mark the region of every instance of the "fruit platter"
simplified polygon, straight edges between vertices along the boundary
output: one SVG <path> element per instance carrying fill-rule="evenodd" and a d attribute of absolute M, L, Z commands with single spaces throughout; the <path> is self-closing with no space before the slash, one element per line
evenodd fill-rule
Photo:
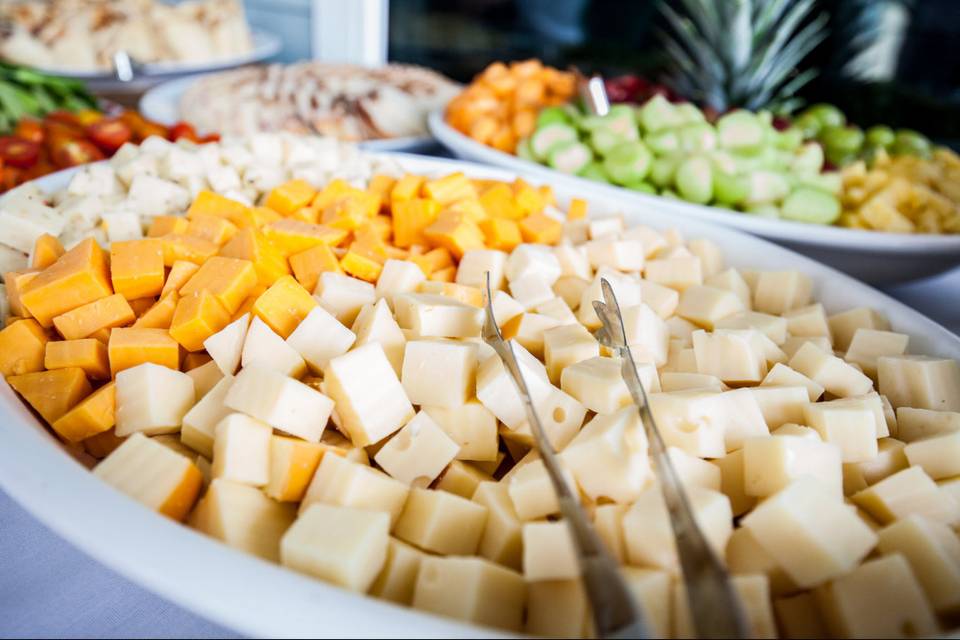
<path fill-rule="evenodd" d="M 480 339 L 488 273 L 494 319 L 517 355 L 537 413 L 582 505 L 657 637 L 686 637 L 693 629 L 668 520 L 642 427 L 614 355 L 594 338 L 602 278 L 612 285 L 624 311 L 625 333 L 663 439 L 712 552 L 723 559 L 752 637 L 933 635 L 947 631 L 957 601 L 960 447 L 960 339 L 923 316 L 844 274 L 765 240 L 688 217 L 668 218 L 619 194 L 584 194 L 572 180 L 541 180 L 475 164 L 400 154 L 372 154 L 334 140 L 285 134 L 261 134 L 200 144 L 155 137 L 121 147 L 112 158 L 22 185 L 0 198 L 0 237 L 8 250 L 0 312 L 0 485 L 50 527 L 99 560 L 184 607 L 250 635 L 437 635 L 591 636 L 591 621 L 571 541 L 512 380 L 500 358 Z"/>

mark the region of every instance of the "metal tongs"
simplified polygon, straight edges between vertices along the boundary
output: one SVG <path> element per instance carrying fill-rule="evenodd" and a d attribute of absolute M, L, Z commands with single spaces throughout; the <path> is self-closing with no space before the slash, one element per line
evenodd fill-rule
<path fill-rule="evenodd" d="M 621 374 L 637 407 L 646 432 L 655 468 L 673 531 L 684 580 L 689 607 L 694 627 L 699 638 L 747 638 L 749 634 L 745 616 L 726 570 L 709 545 L 696 522 L 678 475 L 666 452 L 666 448 L 649 407 L 646 393 L 640 380 L 637 367 L 628 344 L 620 308 L 610 283 L 602 277 L 601 285 L 604 301 L 594 301 L 593 306 L 603 326 L 594 333 L 599 342 L 619 355 L 622 363 Z"/>
<path fill-rule="evenodd" d="M 576 66 L 571 66 L 570 70 L 575 76 L 578 93 L 588 114 L 599 116 L 605 116 L 610 110 L 610 103 L 602 76 L 598 74 L 594 74 L 589 77 L 585 76 Z"/>

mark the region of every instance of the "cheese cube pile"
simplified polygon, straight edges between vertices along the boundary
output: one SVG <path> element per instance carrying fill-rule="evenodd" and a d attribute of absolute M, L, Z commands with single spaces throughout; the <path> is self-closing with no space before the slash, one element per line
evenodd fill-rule
<path fill-rule="evenodd" d="M 626 228 L 620 217 L 586 218 L 587 204 L 577 200 L 562 214 L 548 188 L 464 177 L 373 174 L 368 181 L 294 179 L 267 137 L 248 142 L 276 162 L 262 167 L 244 158 L 254 194 L 218 195 L 184 173 L 194 197 L 180 208 L 167 199 L 143 236 L 102 247 L 94 236 L 64 245 L 50 229 L 31 246 L 35 263 L 5 276 L 5 327 L 0 332 L 0 373 L 60 438 L 99 460 L 94 473 L 143 505 L 242 550 L 327 582 L 422 610 L 517 632 L 577 637 L 593 631 L 574 551 L 517 390 L 499 357 L 480 339 L 486 274 L 490 273 L 495 316 L 518 356 L 532 399 L 566 475 L 659 635 L 688 638 L 692 630 L 673 537 L 643 428 L 620 374 L 620 361 L 593 338 L 601 278 L 609 279 L 623 308 L 626 332 L 665 443 L 705 536 L 732 574 L 755 635 L 909 636 L 937 633 L 960 608 L 960 365 L 954 360 L 908 354 L 909 336 L 895 332 L 879 312 L 860 308 L 830 315 L 814 301 L 812 281 L 799 271 L 757 272 L 726 267 L 714 243 L 645 227 Z M 77 186 L 110 194 L 132 181 L 138 198 L 163 185 L 140 180 L 137 167 L 196 152 L 174 146 L 160 161 L 146 153 L 110 167 L 91 168 Z M 200 158 L 223 171 L 213 150 Z"/>

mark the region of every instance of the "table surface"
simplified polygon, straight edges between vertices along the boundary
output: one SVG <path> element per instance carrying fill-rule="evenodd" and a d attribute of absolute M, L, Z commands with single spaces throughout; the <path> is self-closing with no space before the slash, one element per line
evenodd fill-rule
<path fill-rule="evenodd" d="M 0 556 L 4 561 L 0 573 L 0 637 L 82 637 L 124 638 L 139 637 L 174 638 L 234 638 L 236 634 L 198 617 L 135 585 L 85 555 L 57 536 L 23 510 L 6 495 L 0 492 Z M 960 294 L 960 268 L 942 276 L 889 289 L 890 294 L 939 322 L 955 333 L 960 334 L 960 306 L 956 302 Z"/>

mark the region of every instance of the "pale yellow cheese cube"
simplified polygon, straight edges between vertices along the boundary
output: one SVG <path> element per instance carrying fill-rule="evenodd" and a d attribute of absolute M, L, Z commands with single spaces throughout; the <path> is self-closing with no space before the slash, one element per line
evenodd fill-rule
<path fill-rule="evenodd" d="M 336 455 L 324 455 L 300 505 L 301 514 L 310 506 L 317 503 L 339 506 L 345 506 L 376 511 L 382 511 L 389 514 L 390 523 L 396 523 L 405 505 L 409 491 L 409 487 L 379 471 Z"/>
<path fill-rule="evenodd" d="M 553 283 L 540 275 L 531 273 L 520 278 L 513 280 L 509 283 L 510 295 L 527 311 L 531 311 L 536 307 L 555 297 L 552 288 Z"/>
<path fill-rule="evenodd" d="M 764 575 L 734 575 L 731 581 L 745 615 L 748 628 L 748 636 L 752 638 L 777 638 L 777 630 L 772 607 L 768 577 Z"/>
<path fill-rule="evenodd" d="M 451 408 L 424 405 L 422 408 L 459 447 L 455 457 L 460 460 L 482 461 L 486 462 L 497 461 L 498 455 L 497 418 L 475 398 L 459 406 Z"/>
<path fill-rule="evenodd" d="M 818 442 L 823 441 L 820 435 L 815 429 L 797 424 L 791 423 L 787 423 L 770 432 L 772 436 L 794 436 L 809 439 Z"/>
<path fill-rule="evenodd" d="M 899 356 L 906 352 L 909 336 L 905 334 L 864 328 L 858 328 L 855 333 L 844 356 L 846 361 L 859 365 L 865 373 L 875 378 L 877 374 L 877 358 L 884 356 Z"/>
<path fill-rule="evenodd" d="M 837 500 L 843 496 L 843 476 L 840 449 L 832 444 L 794 436 L 769 436 L 747 439 L 744 443 L 744 488 L 747 495 L 758 497 L 770 496 L 785 488 L 798 478 L 807 477 L 816 479 L 832 490 Z"/>
<path fill-rule="evenodd" d="M 675 446 L 694 456 L 706 458 L 719 458 L 725 456 L 724 432 L 728 417 L 724 415 L 728 405 L 719 394 L 713 392 L 693 391 L 648 394 L 649 406 L 665 444 L 669 446 Z"/>
<path fill-rule="evenodd" d="M 321 273 L 314 292 L 315 298 L 320 305 L 345 325 L 351 325 L 364 305 L 374 303 L 377 298 L 375 289 L 373 284 L 335 272 L 330 271 Z M 413 269 L 408 267 L 409 272 L 413 273 Z"/>
<path fill-rule="evenodd" d="M 687 247 L 692 254 L 699 257 L 703 266 L 703 272 L 705 277 L 710 277 L 716 275 L 723 269 L 724 261 L 722 250 L 712 241 L 704 238 L 696 238 L 691 240 L 687 243 Z"/>
<path fill-rule="evenodd" d="M 508 483 L 508 492 L 518 517 L 524 521 L 542 518 L 559 512 L 559 505 L 550 477 L 547 473 L 542 460 L 534 459 L 518 468 L 509 478 L 505 477 L 501 480 Z M 568 470 L 564 468 L 565 477 L 572 491 L 576 491 L 576 485 L 572 475 Z"/>
<path fill-rule="evenodd" d="M 370 594 L 402 605 L 411 605 L 421 562 L 428 555 L 421 551 L 395 538 L 391 537 L 388 542 L 387 555 L 384 565 L 369 591 Z"/>
<path fill-rule="evenodd" d="M 439 490 L 449 492 L 467 499 L 471 499 L 478 486 L 483 482 L 494 479 L 473 465 L 459 460 L 454 460 L 445 468 L 433 487 Z"/>
<path fill-rule="evenodd" d="M 397 376 L 401 376 L 406 339 L 403 332 L 395 320 L 385 299 L 380 299 L 374 304 L 363 307 L 351 328 L 356 335 L 355 348 L 371 343 L 379 343 Z"/>
<path fill-rule="evenodd" d="M 719 417 L 724 420 L 723 427 L 726 452 L 742 448 L 744 440 L 752 437 L 765 436 L 769 434 L 769 428 L 756 398 L 751 389 L 741 388 L 720 393 L 720 400 L 725 410 Z"/>
<path fill-rule="evenodd" d="M 510 429 L 519 429 L 528 419 L 515 382 L 499 357 L 493 356 L 482 360 L 476 374 L 476 396 L 480 402 Z M 546 370 L 542 363 L 516 342 L 509 342 L 529 390 L 534 405 L 548 397 L 554 389 L 550 383 Z"/>
<path fill-rule="evenodd" d="M 929 437 L 960 430 L 960 412 L 944 411 L 938 411 L 927 409 L 907 407 L 900 407 L 895 410 L 898 428 L 898 439 L 904 442 L 911 442 Z"/>
<path fill-rule="evenodd" d="M 644 569 L 626 566 L 621 569 L 623 577 L 644 615 L 644 620 L 653 637 L 662 638 L 670 638 L 671 622 L 672 588 L 672 578 L 669 572 L 650 569 Z"/>
<path fill-rule="evenodd" d="M 887 417 L 882 396 L 874 392 L 865 395 L 842 398 L 826 402 L 822 402 L 817 406 L 828 406 L 832 408 L 849 408 L 866 410 L 871 412 L 874 418 L 875 429 L 876 437 L 881 438 L 888 437 L 890 434 Z"/>
<path fill-rule="evenodd" d="M 906 559 L 935 611 L 944 614 L 953 614 L 960 610 L 960 539 L 947 525 L 916 515 L 911 515 L 882 529 L 878 534 L 879 538 L 878 549 L 883 555 L 900 554 Z"/>
<path fill-rule="evenodd" d="M 560 383 L 562 371 L 570 365 L 599 356 L 599 344 L 596 340 L 582 325 L 577 324 L 556 327 L 548 329 L 543 333 L 544 356 L 546 367 L 550 381 L 555 385 Z"/>
<path fill-rule="evenodd" d="M 754 330 L 738 330 L 720 329 L 708 334 L 704 331 L 695 331 L 692 336 L 697 372 L 716 376 L 723 381 L 740 383 L 749 382 L 759 383 L 767 373 L 767 363 L 763 353 L 758 349 L 754 337 L 760 334 Z"/>
<path fill-rule="evenodd" d="M 804 336 L 788 336 L 785 341 L 779 346 L 787 357 L 788 361 L 806 344 L 812 344 L 822 351 L 827 352 L 832 352 L 832 348 L 828 338 L 821 336 L 814 337 Z"/>
<path fill-rule="evenodd" d="M 829 316 L 828 321 L 835 343 L 836 348 L 841 351 L 846 351 L 849 347 L 851 340 L 859 328 L 882 330 L 889 330 L 890 324 L 883 315 L 872 309 L 863 306 Z"/>
<path fill-rule="evenodd" d="M 400 481 L 414 486 L 427 487 L 454 458 L 459 447 L 436 423 L 427 413 L 421 411 L 383 445 L 374 457 L 377 464 L 393 477 Z"/>
<path fill-rule="evenodd" d="M 221 330 L 207 338 L 203 343 L 204 348 L 211 357 L 223 374 L 231 376 L 235 374 L 240 362 L 248 328 L 250 323 L 250 314 L 246 313 L 233 321 Z"/>
<path fill-rule="evenodd" d="M 266 485 L 269 480 L 270 468 L 270 442 L 273 431 L 269 425 L 239 413 L 233 413 L 223 418 L 215 427 L 211 477 L 225 479 L 235 482 L 260 487 Z"/>
<path fill-rule="evenodd" d="M 806 640 L 804 639 L 826 637 L 828 632 L 815 597 L 812 592 L 806 592 L 795 596 L 775 599 L 773 604 L 781 636 L 787 639 Z"/>
<path fill-rule="evenodd" d="M 660 391 L 665 392 L 671 392 L 695 390 L 720 392 L 727 389 L 726 385 L 717 377 L 710 375 L 695 373 L 688 373 L 665 371 L 659 375 L 660 383 Z"/>
<path fill-rule="evenodd" d="M 385 564 L 389 542 L 389 517 L 386 513 L 346 507 L 314 504 L 301 515 L 282 537 L 280 547 L 281 563 L 285 566 L 353 591 L 367 592 Z"/>
<path fill-rule="evenodd" d="M 802 386 L 807 390 L 810 402 L 815 402 L 820 399 L 824 392 L 823 386 L 811 379 L 786 365 L 781 363 L 777 363 L 771 368 L 766 377 L 762 381 L 760 386 L 780 386 L 778 387 Z"/>
<path fill-rule="evenodd" d="M 187 374 L 152 363 L 144 363 L 119 372 L 116 376 L 116 436 L 123 437 L 136 433 L 155 435 L 179 432 L 184 417 L 196 401 L 194 382 Z"/>
<path fill-rule="evenodd" d="M 412 488 L 403 511 L 395 527 L 395 536 L 424 550 L 445 555 L 471 555 L 476 553 L 487 520 L 487 509 L 482 505 L 445 491 Z"/>
<path fill-rule="evenodd" d="M 822 304 L 816 303 L 785 312 L 781 315 L 787 322 L 787 330 L 790 335 L 806 337 L 825 337 L 832 343 L 832 337 L 827 318 Z"/>
<path fill-rule="evenodd" d="M 306 370 L 306 364 L 299 353 L 279 335 L 275 332 L 259 317 L 255 317 L 246 333 L 241 358 L 241 367 L 246 368 L 256 368 L 275 371 L 290 377 L 301 377 Z"/>
<path fill-rule="evenodd" d="M 314 373 L 320 373 L 326 366 L 330 358 L 342 355 L 353 345 L 357 338 L 353 332 L 322 307 L 318 306 L 313 308 L 286 339 L 287 344 L 298 353 Z"/>
<path fill-rule="evenodd" d="M 754 287 L 753 306 L 755 310 L 765 313 L 780 315 L 788 311 L 799 308 L 809 304 L 812 292 L 812 280 L 806 275 L 797 271 L 783 271 L 775 272 L 765 271 L 759 273 Z"/>
<path fill-rule="evenodd" d="M 960 431 L 958 431 L 919 440 L 906 444 L 903 451 L 910 465 L 921 467 L 932 479 L 938 480 L 960 475 Z"/>
<path fill-rule="evenodd" d="M 423 270 L 415 263 L 405 260 L 389 259 L 384 262 L 383 268 L 377 280 L 374 292 L 378 301 L 385 298 L 388 302 L 392 300 L 394 296 L 400 293 L 410 293 L 415 292 L 420 284 L 426 280 Z"/>
<path fill-rule="evenodd" d="M 621 374 L 621 364 L 618 358 L 595 357 L 572 364 L 563 369 L 561 376 L 561 389 L 575 398 L 590 410 L 603 414 L 615 413 L 621 408 L 632 404 L 630 393 Z"/>
<path fill-rule="evenodd" d="M 393 301 L 396 318 L 401 328 L 411 330 L 417 337 L 463 338 L 479 336 L 484 316 L 484 310 L 441 295 L 422 293 L 403 293 L 394 297 Z"/>
<path fill-rule="evenodd" d="M 528 522 L 523 525 L 522 532 L 523 558 L 523 573 L 526 581 L 557 580 L 577 579 L 580 575 L 580 570 L 571 534 L 566 522 L 562 520 L 554 522 Z"/>
<path fill-rule="evenodd" d="M 865 395 L 872 390 L 873 384 L 870 378 L 839 358 L 823 350 L 811 343 L 806 343 L 790 358 L 789 366 L 818 383 L 835 396 L 844 397 Z"/>
<path fill-rule="evenodd" d="M 652 281 L 648 279 L 640 279 L 639 286 L 643 303 L 647 305 L 655 311 L 662 319 L 666 319 L 673 315 L 679 303 L 679 294 L 676 290 Z M 620 302 L 621 306 L 625 303 Z"/>
<path fill-rule="evenodd" d="M 551 316 L 539 313 L 524 313 L 510 321 L 508 325 L 503 328 L 507 337 L 521 345 L 538 359 L 543 359 L 545 350 L 544 341 L 544 332 L 562 325 L 562 321 Z M 575 318 L 572 324 L 577 324 Z"/>
<path fill-rule="evenodd" d="M 554 283 L 553 289 L 557 296 L 564 300 L 572 310 L 576 311 L 579 306 L 583 291 L 589 286 L 592 273 L 589 277 L 579 276 L 562 276 Z"/>
<path fill-rule="evenodd" d="M 704 285 L 693 285 L 685 288 L 681 293 L 678 307 L 676 311 L 677 315 L 707 330 L 713 330 L 719 321 L 740 312 L 745 311 L 744 303 L 733 292 Z"/>
<path fill-rule="evenodd" d="M 529 582 L 527 586 L 527 616 L 525 630 L 528 634 L 540 637 L 559 638 L 574 638 L 589 637 L 589 629 L 591 624 L 589 603 L 581 581 L 577 579 L 547 580 Z"/>
<path fill-rule="evenodd" d="M 515 632 L 522 630 L 524 609 L 526 602 L 526 585 L 521 574 L 480 558 L 460 557 L 426 557 L 422 560 L 413 599 L 413 608 L 478 624 L 491 626 Z"/>
<path fill-rule="evenodd" d="M 488 560 L 519 571 L 522 567 L 522 525 L 511 500 L 505 483 L 488 481 L 480 483 L 473 495 L 472 500 L 487 509 L 488 515 L 477 553 Z"/>
<path fill-rule="evenodd" d="M 590 329 L 597 329 L 601 324 L 591 303 L 596 300 L 603 300 L 602 285 L 602 280 L 607 280 L 613 290 L 619 304 L 623 308 L 640 304 L 642 299 L 641 283 L 632 277 L 605 267 L 599 270 L 589 285 L 582 291 L 577 316 L 578 320 Z"/>
<path fill-rule="evenodd" d="M 777 345 L 783 344 L 787 338 L 787 320 L 783 317 L 752 311 L 741 311 L 721 319 L 715 323 L 715 328 L 728 329 L 754 329 L 762 333 Z"/>
<path fill-rule="evenodd" d="M 318 442 L 323 433 L 334 406 L 333 400 L 309 386 L 271 369 L 254 367 L 241 369 L 223 402 L 228 407 L 262 421 L 288 434 L 313 442 Z"/>
<path fill-rule="evenodd" d="M 730 291 L 734 293 L 742 302 L 746 310 L 752 308 L 752 294 L 749 286 L 739 271 L 734 268 L 729 268 L 705 278 L 706 285 Z M 745 328 L 743 327 L 729 327 L 732 328 Z"/>
<path fill-rule="evenodd" d="M 894 408 L 906 406 L 941 411 L 960 411 L 960 365 L 956 360 L 922 356 L 882 356 L 877 359 L 878 391 L 887 397 Z"/>
<path fill-rule="evenodd" d="M 665 257 L 647 261 L 644 270 L 644 278 L 649 281 L 669 287 L 678 291 L 682 291 L 688 287 L 702 284 L 704 276 L 701 259 L 693 255 L 687 256 Z"/>
<path fill-rule="evenodd" d="M 685 487 L 696 486 L 716 491 L 721 491 L 721 472 L 719 467 L 705 460 L 691 455 L 676 447 L 667 447 L 667 454 L 678 478 Z"/>
<path fill-rule="evenodd" d="M 661 366 L 666 363 L 668 357 L 669 327 L 651 306 L 643 303 L 622 308 L 621 311 L 627 343 L 630 347 L 635 361 L 652 363 L 657 366 Z"/>
<path fill-rule="evenodd" d="M 743 450 L 742 449 L 728 453 L 723 457 L 710 461 L 721 470 L 721 482 L 720 491 L 730 499 L 733 516 L 740 516 L 753 508 L 757 501 L 755 497 L 747 495 L 745 491 L 744 477 Z"/>
<path fill-rule="evenodd" d="M 883 438 L 878 441 L 878 453 L 876 457 L 867 461 L 856 463 L 867 485 L 872 485 L 895 473 L 908 467 L 909 463 L 904 453 L 904 443 L 894 438 Z"/>
<path fill-rule="evenodd" d="M 183 416 L 180 434 L 181 442 L 201 454 L 209 458 L 213 457 L 213 451 L 215 428 L 221 420 L 232 412 L 224 403 L 234 379 L 233 375 L 225 376 Z"/>
<path fill-rule="evenodd" d="M 771 429 L 775 429 L 784 424 L 804 422 L 804 409 L 810 403 L 808 390 L 802 386 L 772 386 L 763 385 L 750 388 L 746 391 L 751 394 L 758 405 L 766 425 Z"/>
<path fill-rule="evenodd" d="M 549 300 L 541 304 L 534 308 L 536 314 L 554 319 L 560 322 L 560 326 L 571 325 L 577 325 L 579 322 L 570 307 L 565 300 L 559 297 L 554 297 Z"/>
<path fill-rule="evenodd" d="M 471 343 L 434 340 L 414 340 L 406 343 L 401 381 L 404 389 L 410 401 L 416 404 L 452 408 L 460 406 L 473 396 L 476 384 L 477 356 L 477 346 Z"/>
<path fill-rule="evenodd" d="M 593 522 L 596 532 L 606 546 L 608 551 L 618 562 L 623 563 L 626 555 L 623 537 L 622 519 L 631 505 L 621 504 L 603 504 L 597 506 L 594 511 Z"/>
<path fill-rule="evenodd" d="M 486 276 L 489 272 L 491 290 L 497 290 L 503 287 L 505 279 L 505 268 L 508 255 L 504 252 L 490 249 L 474 249 L 464 252 L 457 269 L 456 282 L 463 285 L 485 289 L 487 281 Z"/>
<path fill-rule="evenodd" d="M 866 489 L 852 496 L 853 501 L 881 524 L 888 524 L 912 514 L 921 515 L 952 526 L 960 521 L 960 504 L 950 495 L 941 491 L 930 477 L 919 467 L 910 467 L 887 477 Z"/>
<path fill-rule="evenodd" d="M 804 409 L 805 423 L 816 430 L 825 442 L 835 445 L 839 448 L 843 462 L 862 462 L 875 458 L 878 452 L 877 444 L 876 423 L 873 413 L 866 409 L 851 408 L 844 406 L 835 406 L 830 402 L 809 404 Z"/>
<path fill-rule="evenodd" d="M 763 575 L 767 577 L 771 592 L 775 595 L 790 593 L 797 591 L 797 587 L 777 561 L 763 549 L 747 528 L 738 527 L 733 532 L 727 544 L 725 552 L 726 565 L 731 574 L 738 575 Z"/>
<path fill-rule="evenodd" d="M 196 398 L 199 402 L 224 376 L 215 361 L 210 361 L 198 367 L 196 367 L 186 372 L 194 382 Z"/>

